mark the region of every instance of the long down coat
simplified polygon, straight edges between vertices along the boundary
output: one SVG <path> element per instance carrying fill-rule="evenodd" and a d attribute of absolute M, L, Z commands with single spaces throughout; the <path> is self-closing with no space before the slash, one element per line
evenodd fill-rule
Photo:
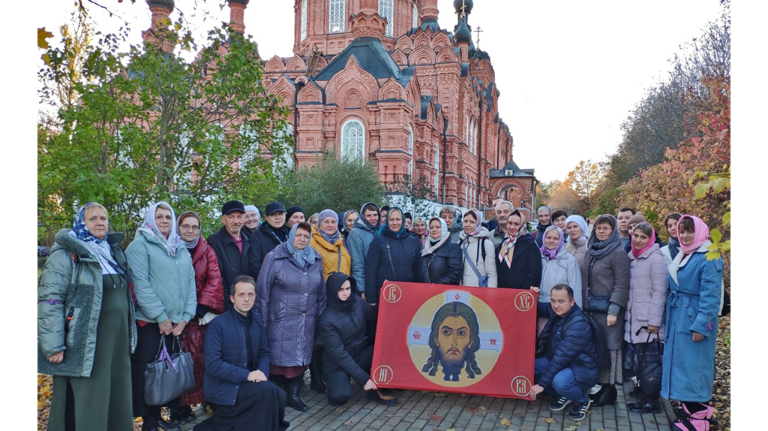
<path fill-rule="evenodd" d="M 625 341 L 635 344 L 648 342 L 657 338 L 663 342 L 665 325 L 663 320 L 668 291 L 667 274 L 667 263 L 659 248 L 659 244 L 654 244 L 636 259 L 631 252 L 627 254 L 630 260 L 630 287 L 629 298 L 626 311 L 625 328 Z M 638 329 L 648 325 L 660 327 L 659 334 L 650 334 L 643 328 L 637 336 Z"/>
<path fill-rule="evenodd" d="M 316 324 L 326 305 L 326 294 L 322 258 L 318 255 L 313 263 L 301 267 L 283 243 L 267 254 L 263 262 L 257 283 L 257 310 L 265 325 L 270 348 L 270 364 L 280 366 L 306 366 L 311 361 Z"/>
<path fill-rule="evenodd" d="M 715 352 L 718 329 L 718 317 L 722 292 L 723 259 L 707 260 L 706 255 L 710 242 L 708 241 L 685 260 L 681 251 L 669 267 L 669 280 L 670 291 L 666 308 L 666 338 L 662 369 L 663 369 L 661 394 L 664 398 L 683 401 L 702 402 L 710 401 L 712 394 L 712 386 L 715 374 Z M 697 343 L 692 341 L 692 332 L 703 334 L 705 338 Z M 674 268 L 678 259 L 682 260 L 681 265 L 675 272 Z"/>
<path fill-rule="evenodd" d="M 629 294 L 629 259 L 623 248 L 618 246 L 605 257 L 594 260 L 590 285 L 589 268 L 593 260 L 591 254 L 587 251 L 584 262 L 580 262 L 582 274 L 582 309 L 586 310 L 587 299 L 586 288 L 590 287 L 590 293 L 596 295 L 610 295 L 609 303 L 618 305 L 620 309 L 617 315 L 617 322 L 612 326 L 607 326 L 607 313 L 589 312 L 598 324 L 603 327 L 606 335 L 607 346 L 609 350 L 618 350 L 623 348 L 625 311 Z"/>

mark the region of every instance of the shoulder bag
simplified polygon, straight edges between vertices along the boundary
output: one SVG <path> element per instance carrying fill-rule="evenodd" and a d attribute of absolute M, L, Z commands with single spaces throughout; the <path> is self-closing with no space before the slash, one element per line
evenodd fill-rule
<path fill-rule="evenodd" d="M 182 350 L 178 337 L 174 337 L 174 344 L 179 345 L 179 352 L 169 356 L 165 343 L 165 336 L 161 336 L 157 357 L 154 361 L 148 364 L 144 373 L 144 395 L 146 404 L 156 406 L 165 404 L 177 398 L 187 391 L 195 386 L 193 363 L 190 353 Z"/>

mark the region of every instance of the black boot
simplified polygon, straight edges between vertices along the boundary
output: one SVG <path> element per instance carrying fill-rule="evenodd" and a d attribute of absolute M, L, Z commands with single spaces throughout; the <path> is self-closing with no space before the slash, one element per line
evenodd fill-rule
<path fill-rule="evenodd" d="M 287 393 L 287 402 L 288 406 L 300 411 L 305 412 L 309 410 L 309 408 L 304 401 L 300 398 L 300 393 L 303 382 L 303 376 L 297 376 L 297 377 L 287 380 L 286 385 L 288 390 Z"/>
<path fill-rule="evenodd" d="M 598 407 L 615 404 L 617 397 L 617 390 L 614 384 L 605 384 L 599 393 L 595 395 L 593 406 Z"/>
<path fill-rule="evenodd" d="M 628 410 L 633 413 L 643 414 L 648 413 L 660 413 L 659 396 L 650 397 L 641 392 L 638 396 L 638 403 L 628 403 Z"/>
<path fill-rule="evenodd" d="M 310 379 L 311 380 L 310 385 L 311 390 L 323 394 L 327 393 L 322 366 L 322 348 L 313 351 L 312 359 L 309 365 Z"/>

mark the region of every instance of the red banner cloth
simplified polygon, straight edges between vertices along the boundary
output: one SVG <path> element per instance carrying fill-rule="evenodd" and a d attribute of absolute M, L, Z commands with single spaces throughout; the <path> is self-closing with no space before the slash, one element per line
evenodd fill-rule
<path fill-rule="evenodd" d="M 533 383 L 536 324 L 536 308 L 537 294 L 529 290 L 472 287 L 385 281 L 380 292 L 379 310 L 371 378 L 380 387 L 462 393 L 497 397 L 530 399 L 528 394 Z"/>

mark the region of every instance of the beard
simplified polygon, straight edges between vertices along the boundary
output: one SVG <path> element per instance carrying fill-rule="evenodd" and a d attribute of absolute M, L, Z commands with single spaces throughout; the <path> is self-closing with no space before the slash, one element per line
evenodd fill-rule
<path fill-rule="evenodd" d="M 453 356 L 449 357 L 444 356 L 441 350 L 437 348 L 437 361 L 441 364 L 445 380 L 449 380 L 458 381 L 461 372 L 464 367 L 469 356 L 469 348 L 464 348 L 460 357 L 457 358 Z"/>

